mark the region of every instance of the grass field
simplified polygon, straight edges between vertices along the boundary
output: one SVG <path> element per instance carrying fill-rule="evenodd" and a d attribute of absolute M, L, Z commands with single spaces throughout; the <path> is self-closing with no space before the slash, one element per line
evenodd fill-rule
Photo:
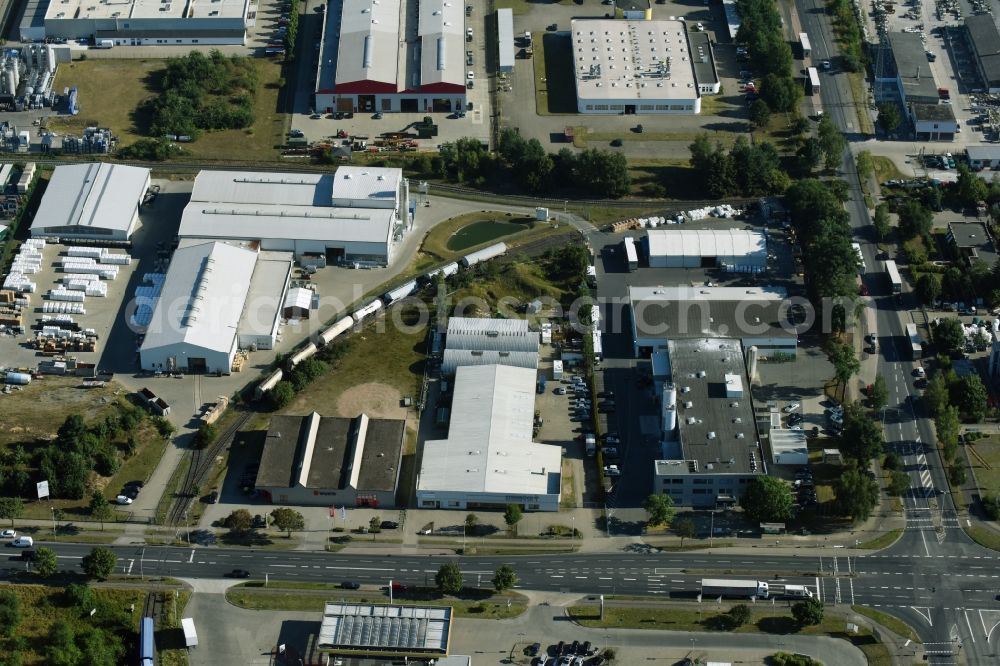
<path fill-rule="evenodd" d="M 572 77 L 567 77 L 564 73 L 573 70 L 571 39 L 566 35 L 559 35 L 552 33 L 537 32 L 532 34 L 535 87 L 536 113 L 540 115 L 577 114 L 577 101 L 574 81 Z"/>
<path fill-rule="evenodd" d="M 381 603 L 388 600 L 388 596 L 380 592 L 346 593 L 334 584 L 324 587 L 286 587 L 284 583 L 271 584 L 266 590 L 245 586 L 230 588 L 226 593 L 227 600 L 238 607 L 257 610 L 308 611 L 322 611 L 330 594 L 302 594 L 303 589 L 318 591 L 328 590 L 339 598 L 347 598 L 364 603 Z M 520 616 L 526 609 L 525 600 L 519 595 L 514 594 L 499 598 L 493 597 L 483 600 L 474 599 L 444 598 L 411 600 L 394 597 L 393 602 L 399 605 L 451 606 L 456 617 L 487 619 L 506 619 Z M 510 608 L 506 605 L 510 599 Z"/>
<path fill-rule="evenodd" d="M 896 542 L 903 533 L 902 529 L 896 528 L 871 540 L 860 543 L 857 547 L 861 549 L 865 549 L 876 550 L 885 548 Z"/>
<path fill-rule="evenodd" d="M 15 632 L 20 645 L 14 649 L 23 666 L 39 666 L 48 663 L 43 656 L 50 629 L 59 621 L 68 622 L 76 631 L 84 631 L 92 626 L 97 625 L 121 636 L 126 650 L 134 650 L 133 644 L 138 630 L 139 613 L 129 614 L 128 609 L 132 604 L 141 610 L 145 596 L 145 591 L 98 588 L 93 589 L 97 611 L 92 618 L 64 600 L 62 588 L 37 585 L 14 585 L 4 587 L 17 597 L 20 603 L 21 620 Z M 9 655 L 11 647 L 5 645 L 5 650 Z"/>
<path fill-rule="evenodd" d="M 881 184 L 889 180 L 905 179 L 907 176 L 901 172 L 892 160 L 889 157 L 873 155 L 872 159 L 876 180 Z"/>
<path fill-rule="evenodd" d="M 977 483 L 981 489 L 991 495 L 1000 491 L 1000 436 L 994 435 L 977 440 L 973 443 L 966 444 L 968 459 L 974 472 Z"/>
<path fill-rule="evenodd" d="M 850 608 L 856 612 L 882 625 L 905 639 L 908 639 L 915 643 L 922 643 L 915 630 L 903 621 L 895 617 L 875 609 L 856 605 Z"/>
<path fill-rule="evenodd" d="M 145 136 L 146 119 L 139 108 L 143 101 L 158 93 L 159 73 L 163 71 L 164 61 L 156 59 L 126 60 L 100 60 L 75 61 L 59 67 L 53 89 L 74 86 L 78 87 L 81 111 L 78 116 L 61 116 L 50 120 L 47 126 L 58 133 L 81 133 L 84 127 L 97 125 L 111 128 L 124 147 Z M 229 130 L 205 133 L 197 142 L 183 145 L 183 157 L 225 161 L 278 160 L 278 154 L 274 146 L 282 142 L 287 122 L 285 114 L 279 112 L 279 82 L 281 78 L 281 65 L 271 60 L 256 59 L 260 83 L 254 106 L 256 120 L 252 128 L 245 130 Z"/>
<path fill-rule="evenodd" d="M 865 81 L 862 73 L 849 72 L 847 75 L 852 95 L 854 99 L 856 112 L 859 125 L 859 132 L 868 136 L 874 136 L 874 127 L 868 109 L 868 99 L 865 85 Z"/>
<path fill-rule="evenodd" d="M 974 526 L 964 528 L 968 535 L 979 544 L 986 548 L 1000 552 L 1000 533 L 988 528 Z"/>

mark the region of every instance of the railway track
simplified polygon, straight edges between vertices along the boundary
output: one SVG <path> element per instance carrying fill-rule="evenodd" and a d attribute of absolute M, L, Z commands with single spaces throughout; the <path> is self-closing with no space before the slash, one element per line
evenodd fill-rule
<path fill-rule="evenodd" d="M 163 603 L 163 593 L 159 592 L 149 592 L 146 597 L 141 618 L 150 617 L 156 619 L 162 611 Z"/>
<path fill-rule="evenodd" d="M 205 479 L 212 467 L 216 458 L 228 447 L 236 433 L 247 423 L 253 414 L 251 410 L 242 410 L 223 432 L 219 433 L 213 443 L 204 449 L 194 449 L 190 451 L 190 464 L 181 485 L 175 492 L 175 498 L 166 517 L 165 524 L 170 525 L 178 525 L 189 509 L 192 502 L 195 498 L 197 488 Z"/>

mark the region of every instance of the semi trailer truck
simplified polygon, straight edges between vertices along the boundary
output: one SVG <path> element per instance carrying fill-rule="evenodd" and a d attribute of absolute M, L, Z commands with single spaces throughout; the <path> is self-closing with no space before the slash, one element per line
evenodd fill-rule
<path fill-rule="evenodd" d="M 703 579 L 701 585 L 702 595 L 708 597 L 728 597 L 749 598 L 754 597 L 765 599 L 769 597 L 768 583 L 763 581 L 751 580 Z"/>

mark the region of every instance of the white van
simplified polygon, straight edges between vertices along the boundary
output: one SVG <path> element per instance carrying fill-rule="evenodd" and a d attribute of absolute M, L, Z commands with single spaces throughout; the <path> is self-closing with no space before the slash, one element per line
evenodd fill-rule
<path fill-rule="evenodd" d="M 11 544 L 13 547 L 24 548 L 33 547 L 33 541 L 32 537 L 28 536 L 19 536 L 12 541 Z"/>

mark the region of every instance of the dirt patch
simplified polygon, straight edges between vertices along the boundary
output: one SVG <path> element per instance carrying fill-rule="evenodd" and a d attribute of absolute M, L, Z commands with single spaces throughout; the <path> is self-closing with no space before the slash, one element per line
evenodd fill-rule
<path fill-rule="evenodd" d="M 359 385 L 346 390 L 339 396 L 336 402 L 336 412 L 339 416 L 352 418 L 364 413 L 373 418 L 398 419 L 405 419 L 408 411 L 400 405 L 402 397 L 397 389 L 385 384 L 373 382 Z"/>

